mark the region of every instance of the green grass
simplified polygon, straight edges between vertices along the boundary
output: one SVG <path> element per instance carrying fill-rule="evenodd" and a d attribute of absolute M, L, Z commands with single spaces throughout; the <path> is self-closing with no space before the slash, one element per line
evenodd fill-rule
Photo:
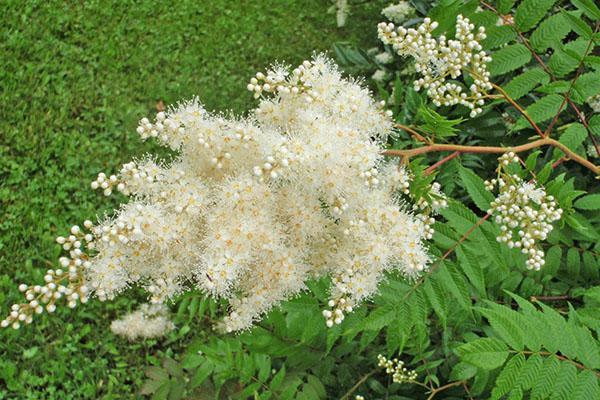
<path fill-rule="evenodd" d="M 99 171 L 114 171 L 133 155 L 140 155 L 152 147 L 139 141 L 134 131 L 140 117 L 153 114 L 158 100 L 167 104 L 198 95 L 209 109 L 244 111 L 254 103 L 245 86 L 251 76 L 274 60 L 296 63 L 310 56 L 313 50 L 328 50 L 338 39 L 368 45 L 376 42 L 375 25 L 385 0 L 356 5 L 345 29 L 337 29 L 334 16 L 325 13 L 331 2 L 323 0 L 262 0 L 248 1 L 206 0 L 176 2 L 174 6 L 159 2 L 92 1 L 80 2 L 2 1 L 0 35 L 0 310 L 6 314 L 11 303 L 20 300 L 17 284 L 40 282 L 46 269 L 56 264 L 59 249 L 53 239 L 75 224 L 111 209 L 117 204 L 91 191 L 89 184 Z M 107 327 L 112 319 L 135 306 L 136 301 L 124 298 L 110 304 L 94 302 L 73 311 L 60 309 L 54 317 L 41 316 L 31 325 L 18 331 L 0 330 L 0 398 L 62 399 L 79 398 L 135 398 L 146 365 L 155 363 L 164 354 L 178 353 L 188 339 L 173 335 L 167 343 L 153 341 L 131 344 L 112 335 Z"/>

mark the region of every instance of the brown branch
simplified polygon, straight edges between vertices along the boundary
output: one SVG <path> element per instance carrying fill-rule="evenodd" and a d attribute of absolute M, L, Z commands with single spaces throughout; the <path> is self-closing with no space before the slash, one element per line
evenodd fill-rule
<path fill-rule="evenodd" d="M 362 377 L 357 383 L 340 398 L 340 400 L 345 400 L 349 398 L 364 382 L 378 371 L 379 370 L 375 369 L 370 372 Z"/>
<path fill-rule="evenodd" d="M 430 174 L 436 169 L 440 166 L 449 161 L 455 158 L 461 154 L 461 152 L 459 151 L 455 151 L 455 152 L 445 157 L 438 161 L 437 162 L 426 169 L 425 168 L 424 175 L 426 176 Z"/>
<path fill-rule="evenodd" d="M 531 302 L 542 301 L 566 301 L 573 300 L 574 298 L 568 295 L 561 295 L 559 296 L 531 296 L 530 299 Z"/>
<path fill-rule="evenodd" d="M 536 132 L 540 137 L 545 138 L 546 136 L 544 133 L 535 122 L 519 104 L 513 99 L 508 94 L 504 89 L 497 85 L 492 83 L 493 87 L 502 94 L 502 95 L 511 105 L 517 109 L 530 124 Z"/>
<path fill-rule="evenodd" d="M 413 129 L 407 126 L 397 123 L 393 125 L 395 127 L 405 131 L 410 134 L 414 137 L 419 141 L 424 143 L 428 143 L 427 139 Z"/>
<path fill-rule="evenodd" d="M 437 388 L 433 390 L 427 399 L 428 400 L 429 400 L 433 399 L 436 395 L 438 393 L 453 387 L 462 385 L 466 382 L 461 380 L 461 381 L 452 382 Z"/>
<path fill-rule="evenodd" d="M 431 152 L 450 151 L 464 153 L 476 153 L 499 154 L 510 152 L 519 153 L 543 146 L 552 146 L 563 151 L 568 158 L 584 166 L 592 171 L 596 175 L 600 175 L 600 168 L 571 150 L 563 144 L 553 139 L 545 137 L 522 145 L 505 147 L 499 146 L 474 146 L 447 144 L 431 144 L 421 147 L 410 149 L 401 150 L 395 149 L 390 149 L 383 152 L 386 156 L 409 157 L 425 154 Z"/>
<path fill-rule="evenodd" d="M 594 370 L 567 357 L 557 354 L 545 351 L 541 351 L 537 352 L 533 351 L 517 351 L 513 350 L 509 352 L 516 354 L 521 353 L 524 355 L 533 355 L 537 354 L 543 356 L 550 356 L 554 355 L 560 360 L 568 362 L 572 364 L 579 369 L 584 370 L 588 370 L 592 372 L 597 376 L 600 377 L 600 372 Z"/>

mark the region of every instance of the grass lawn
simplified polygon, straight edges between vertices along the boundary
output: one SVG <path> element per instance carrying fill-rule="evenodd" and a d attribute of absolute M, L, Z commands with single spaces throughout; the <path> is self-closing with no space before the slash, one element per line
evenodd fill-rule
<path fill-rule="evenodd" d="M 70 227 L 114 207 L 119 199 L 106 199 L 91 190 L 88 185 L 100 171 L 114 171 L 133 155 L 142 155 L 152 145 L 142 143 L 134 132 L 139 118 L 155 113 L 157 102 L 171 103 L 198 94 L 209 109 L 243 111 L 253 104 L 252 96 L 245 90 L 248 78 L 274 60 L 296 63 L 310 56 L 313 50 L 327 50 L 338 40 L 368 44 L 375 43 L 379 10 L 388 2 L 377 0 L 356 5 L 345 29 L 337 29 L 334 15 L 325 13 L 331 4 L 328 0 L 199 0 L 168 2 L 89 1 L 83 2 L 2 1 L 0 9 L 0 235 L 0 311 L 7 315 L 11 303 L 20 301 L 17 284 L 41 282 L 46 268 L 56 266 L 59 247 L 53 240 Z M 109 321 L 137 305 L 134 300 L 123 298 L 107 305 L 93 301 L 73 311 L 59 310 L 52 319 L 45 315 L 18 331 L 8 329 L 0 331 L 0 398 L 39 399 L 134 398 L 143 378 L 144 367 L 154 363 L 164 354 L 177 354 L 187 339 L 174 334 L 167 343 L 153 341 L 131 344 L 109 333 Z"/>

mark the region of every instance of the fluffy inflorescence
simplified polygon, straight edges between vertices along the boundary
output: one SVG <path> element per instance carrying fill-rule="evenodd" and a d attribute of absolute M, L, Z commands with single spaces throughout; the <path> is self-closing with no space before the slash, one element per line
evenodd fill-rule
<path fill-rule="evenodd" d="M 402 206 L 397 194 L 404 187 L 396 166 L 386 164 L 381 153 L 392 127 L 391 118 L 359 83 L 343 78 L 335 65 L 321 55 L 292 70 L 278 66 L 253 78 L 247 88 L 262 100 L 246 119 L 208 113 L 195 99 L 167 111 L 158 113 L 155 120 L 142 119 L 137 130 L 142 139 L 154 138 L 179 154 L 171 163 L 162 163 L 149 156 L 123 165 L 116 175 L 99 174 L 91 186 L 107 195 L 117 191 L 132 198 L 112 216 L 102 219 L 95 225 L 88 224 L 90 248 L 82 263 L 73 255 L 78 268 L 74 273 L 100 300 L 111 299 L 132 285 L 139 285 L 149 291 L 151 303 L 162 303 L 192 286 L 230 303 L 229 313 L 222 322 L 227 332 L 245 329 L 280 302 L 304 290 L 308 279 L 329 275 L 332 280 L 329 307 L 325 313 L 329 325 L 340 323 L 354 306 L 373 294 L 386 271 L 395 269 L 412 278 L 426 268 L 429 260 L 423 242 L 428 232 L 425 224 Z"/>
<path fill-rule="evenodd" d="M 143 304 L 139 309 L 125 316 L 121 319 L 116 320 L 111 323 L 111 331 L 116 334 L 127 338 L 132 341 L 139 338 L 153 338 L 160 337 L 171 331 L 175 328 L 174 324 L 169 320 L 169 311 L 165 304 Z"/>
<path fill-rule="evenodd" d="M 485 97 L 492 88 L 489 78 L 490 74 L 487 69 L 487 64 L 491 59 L 482 48 L 480 42 L 486 37 L 484 27 L 479 27 L 475 33 L 475 27 L 468 19 L 458 14 L 456 21 L 456 30 L 455 39 L 447 39 L 444 35 L 434 38 L 432 33 L 439 24 L 425 17 L 423 24 L 416 29 L 400 27 L 396 28 L 393 23 L 380 23 L 378 27 L 378 36 L 383 43 L 389 45 L 401 56 L 412 56 L 415 60 L 415 69 L 422 76 L 413 82 L 416 90 L 426 89 L 428 95 L 436 106 L 449 106 L 460 104 L 469 108 L 473 117 L 482 112 Z M 473 83 L 468 87 L 468 95 L 462 85 L 456 81 L 465 72 L 472 76 Z"/>
<path fill-rule="evenodd" d="M 407 369 L 404 365 L 404 361 L 397 359 L 399 358 L 388 359 L 384 356 L 380 354 L 378 357 L 378 366 L 384 369 L 387 374 L 392 376 L 393 383 L 401 383 L 414 382 L 417 377 L 416 371 Z"/>
<path fill-rule="evenodd" d="M 560 219 L 562 214 L 562 209 L 558 208 L 553 196 L 548 196 L 543 187 L 536 186 L 535 182 L 526 182 L 516 175 L 502 172 L 498 178 L 485 182 L 487 189 L 491 191 L 497 186 L 499 194 L 492 203 L 488 213 L 495 216 L 495 222 L 499 225 L 501 233 L 497 238 L 498 242 L 506 243 L 509 248 L 520 248 L 523 254 L 528 256 L 526 263 L 528 269 L 539 270 L 545 263 L 544 252 L 539 245 L 539 241 L 545 240 L 553 228 L 552 223 Z M 501 167 L 506 166 L 512 162 L 518 162 L 518 158 L 511 152 L 500 157 Z"/>
<path fill-rule="evenodd" d="M 404 21 L 408 16 L 414 12 L 414 8 L 410 4 L 408 1 L 402 1 L 388 6 L 382 10 L 381 14 L 385 16 L 387 19 L 396 23 L 400 23 Z"/>

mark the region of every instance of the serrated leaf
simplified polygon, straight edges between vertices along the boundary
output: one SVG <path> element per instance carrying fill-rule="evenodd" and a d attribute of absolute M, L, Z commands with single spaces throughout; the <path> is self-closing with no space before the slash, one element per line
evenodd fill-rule
<path fill-rule="evenodd" d="M 591 371 L 587 370 L 579 373 L 577 377 L 571 399 L 576 400 L 581 400 L 596 399 L 600 398 L 600 390 L 598 384 L 598 377 Z"/>
<path fill-rule="evenodd" d="M 588 40 L 592 38 L 593 33 L 591 28 L 588 25 L 581 17 L 581 11 L 567 12 L 563 12 L 564 17 L 568 20 L 571 25 L 571 28 L 580 36 Z"/>
<path fill-rule="evenodd" d="M 518 353 L 511 358 L 506 364 L 498 376 L 491 394 L 491 399 L 499 399 L 510 391 L 515 385 L 520 374 L 521 369 L 525 362 L 525 358 L 522 353 Z"/>
<path fill-rule="evenodd" d="M 444 326 L 446 325 L 447 317 L 447 304 L 443 292 L 439 289 L 439 285 L 436 280 L 429 276 L 429 279 L 426 279 L 422 286 L 424 292 L 431 307 L 435 312 Z"/>
<path fill-rule="evenodd" d="M 461 166 L 459 169 L 459 174 L 465 188 L 473 201 L 479 209 L 485 212 L 490 209 L 490 204 L 494 199 L 494 197 L 486 188 L 483 180 L 471 170 Z"/>
<path fill-rule="evenodd" d="M 592 0 L 570 0 L 576 7 L 584 12 L 587 16 L 593 20 L 600 20 L 600 10 L 597 5 L 596 6 Z"/>
<path fill-rule="evenodd" d="M 485 317 L 487 318 L 492 328 L 497 335 L 512 348 L 516 350 L 523 350 L 524 346 L 524 332 L 519 324 L 518 313 L 505 307 L 497 308 L 493 309 L 487 308 L 476 307 L 476 310 Z"/>
<path fill-rule="evenodd" d="M 559 95 L 549 95 L 542 98 L 528 107 L 527 107 L 525 111 L 534 122 L 537 123 L 543 122 L 552 118 L 557 114 L 563 102 L 563 97 Z M 520 117 L 515 125 L 514 130 L 519 130 L 530 127 L 530 123 L 523 117 Z"/>
<path fill-rule="evenodd" d="M 492 60 L 489 65 L 489 71 L 492 76 L 498 76 L 514 70 L 527 64 L 531 59 L 531 54 L 527 48 L 522 44 L 514 44 L 505 47 L 493 54 Z"/>
<path fill-rule="evenodd" d="M 550 47 L 560 44 L 571 30 L 571 26 L 562 12 L 551 16 L 544 20 L 533 32 L 530 38 L 531 46 L 538 52 L 545 52 Z"/>
<path fill-rule="evenodd" d="M 457 381 L 466 380 L 472 378 L 477 372 L 477 367 L 471 364 L 463 362 L 459 362 L 454 366 L 450 375 L 450 381 Z"/>
<path fill-rule="evenodd" d="M 523 0 L 516 9 L 515 20 L 516 25 L 521 31 L 525 32 L 533 28 L 544 16 L 551 8 L 555 4 L 556 0 Z"/>
<path fill-rule="evenodd" d="M 543 358 L 538 354 L 533 354 L 528 358 L 521 371 L 521 373 L 517 381 L 517 385 L 524 391 L 531 389 L 533 385 L 538 378 L 541 372 L 543 364 Z"/>
<path fill-rule="evenodd" d="M 493 49 L 501 46 L 511 42 L 518 36 L 512 27 L 505 25 L 495 26 L 495 25 L 486 30 L 486 38 L 483 43 L 485 49 Z"/>
<path fill-rule="evenodd" d="M 600 94 L 600 71 L 594 71 L 586 73 L 580 75 L 574 84 L 572 92 L 573 98 L 575 100 L 579 103 L 583 103 L 585 101 L 590 97 Z"/>
<path fill-rule="evenodd" d="M 559 142 L 563 144 L 576 153 L 582 154 L 583 150 L 582 144 L 587 137 L 587 131 L 583 125 L 578 123 L 570 125 L 559 138 Z"/>
<path fill-rule="evenodd" d="M 577 378 L 577 371 L 575 366 L 569 363 L 562 362 L 561 364 L 559 373 L 554 386 L 552 394 L 550 398 L 552 400 L 570 400 L 572 399 L 571 395 Z"/>
<path fill-rule="evenodd" d="M 509 354 L 507 346 L 500 340 L 489 338 L 480 338 L 460 346 L 457 350 L 462 360 L 484 370 L 493 370 L 503 365 Z"/>
<path fill-rule="evenodd" d="M 504 88 L 507 93 L 515 100 L 520 98 L 532 91 L 536 86 L 546 84 L 549 80 L 549 76 L 542 68 L 536 67 L 526 71 L 512 79 Z"/>
<path fill-rule="evenodd" d="M 531 395 L 531 400 L 539 400 L 546 399 L 552 392 L 560 370 L 560 361 L 554 355 L 545 359 L 543 368 L 532 388 Z"/>
<path fill-rule="evenodd" d="M 457 255 L 460 266 L 469 281 L 474 287 L 477 293 L 480 298 L 485 298 L 487 297 L 484 273 L 483 273 L 481 264 L 477 260 L 477 258 L 474 254 L 470 253 L 468 249 L 460 245 L 456 250 Z"/>
<path fill-rule="evenodd" d="M 213 371 L 214 365 L 210 360 L 206 360 L 195 372 L 193 376 L 190 381 L 191 388 L 199 387 L 210 375 Z"/>
<path fill-rule="evenodd" d="M 562 77 L 576 69 L 584 55 L 585 51 L 588 47 L 588 40 L 581 38 L 570 42 L 556 49 L 547 64 L 551 71 L 558 77 Z"/>

